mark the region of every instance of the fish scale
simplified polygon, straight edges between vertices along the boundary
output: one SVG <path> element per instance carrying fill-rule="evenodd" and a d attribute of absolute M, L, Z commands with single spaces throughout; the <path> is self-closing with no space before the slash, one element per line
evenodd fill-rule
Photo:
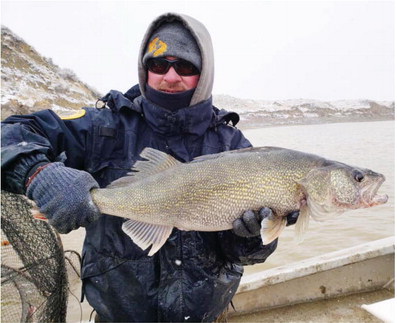
<path fill-rule="evenodd" d="M 293 211 L 300 210 L 300 218 L 307 219 L 315 208 L 318 217 L 356 208 L 385 203 L 388 197 L 368 196 L 372 201 L 362 201 L 363 191 L 376 191 L 384 180 L 384 176 L 365 169 L 358 168 L 310 154 L 293 150 L 275 147 L 257 147 L 198 157 L 190 163 L 181 163 L 168 154 L 146 147 L 140 155 L 145 159 L 136 163 L 131 176 L 125 177 L 112 183 L 108 188 L 92 190 L 93 201 L 103 213 L 131 219 L 123 225 L 123 229 L 142 249 L 152 245 L 149 255 L 153 255 L 164 242 L 174 227 L 182 230 L 213 231 L 227 230 L 232 228 L 233 221 L 242 216 L 245 210 L 258 210 L 266 205 L 274 211 L 272 217 L 263 220 L 261 233 L 263 242 L 269 242 L 265 232 L 271 232 L 271 240 L 278 236 L 285 225 L 284 217 Z M 354 176 L 358 171 L 366 178 L 361 182 L 357 182 Z M 303 227 L 306 220 L 301 220 L 299 226 Z M 136 225 L 136 222 L 143 222 L 143 226 Z M 376 185 L 376 189 L 367 190 Z"/>

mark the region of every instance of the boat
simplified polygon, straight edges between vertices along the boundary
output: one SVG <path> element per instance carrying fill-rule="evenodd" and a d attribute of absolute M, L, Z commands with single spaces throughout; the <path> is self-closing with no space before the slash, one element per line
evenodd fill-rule
<path fill-rule="evenodd" d="M 383 322 L 394 322 L 394 310 L 395 240 L 393 236 L 382 239 L 286 265 L 243 276 L 236 294 L 233 299 L 234 310 L 229 311 L 229 322 Z M 369 308 L 378 308 L 378 310 L 369 310 Z"/>

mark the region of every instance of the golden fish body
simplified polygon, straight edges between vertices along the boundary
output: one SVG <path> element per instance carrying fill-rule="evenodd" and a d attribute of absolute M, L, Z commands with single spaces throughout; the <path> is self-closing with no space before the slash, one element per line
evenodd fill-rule
<path fill-rule="evenodd" d="M 349 209 L 384 203 L 385 197 L 378 198 L 375 193 L 384 179 L 383 175 L 325 159 L 318 156 L 288 149 L 272 147 L 262 147 L 244 149 L 199 157 L 189 163 L 181 163 L 169 155 L 147 147 L 140 155 L 147 160 L 137 162 L 134 167 L 135 173 L 116 181 L 107 188 L 92 190 L 93 201 L 103 213 L 131 219 L 122 225 L 124 230 L 134 241 L 144 249 L 153 244 L 150 255 L 157 251 L 159 243 L 164 243 L 174 227 L 184 230 L 209 231 L 231 230 L 233 221 L 238 218 L 247 210 L 256 210 L 266 206 L 273 210 L 274 217 L 262 223 L 264 244 L 274 240 L 285 225 L 285 216 L 295 210 L 301 210 L 300 218 L 309 216 L 311 208 L 316 208 L 319 214 L 340 212 Z M 359 199 L 365 187 L 372 187 L 365 203 Z M 359 182 L 353 177 L 360 173 L 368 183 Z M 335 198 L 343 199 L 342 203 L 334 203 Z M 274 232 L 265 238 L 265 230 Z M 158 241 L 152 241 L 154 236 L 159 236 Z"/>

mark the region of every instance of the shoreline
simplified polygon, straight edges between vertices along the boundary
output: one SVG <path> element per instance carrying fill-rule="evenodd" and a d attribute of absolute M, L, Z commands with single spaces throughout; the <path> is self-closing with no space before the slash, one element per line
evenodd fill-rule
<path fill-rule="evenodd" d="M 295 120 L 287 120 L 279 119 L 276 123 L 275 120 L 267 121 L 259 121 L 247 119 L 240 119 L 237 125 L 237 128 L 243 131 L 261 128 L 268 128 L 290 126 L 320 125 L 325 124 L 355 123 L 374 122 L 395 121 L 395 118 L 385 117 L 378 116 L 378 117 L 365 118 L 361 117 L 339 118 L 335 117 L 321 118 L 316 118 L 310 119 L 310 118 Z"/>

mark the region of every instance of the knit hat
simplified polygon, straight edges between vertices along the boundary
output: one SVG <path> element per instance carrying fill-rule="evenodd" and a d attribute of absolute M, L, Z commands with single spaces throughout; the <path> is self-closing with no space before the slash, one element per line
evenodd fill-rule
<path fill-rule="evenodd" d="M 145 66 L 147 59 L 155 57 L 174 56 L 188 61 L 192 63 L 201 71 L 202 64 L 200 50 L 195 39 L 188 29 L 186 29 L 182 23 L 178 21 L 171 22 L 162 24 L 158 29 L 153 32 L 148 43 L 143 59 L 143 63 Z"/>

